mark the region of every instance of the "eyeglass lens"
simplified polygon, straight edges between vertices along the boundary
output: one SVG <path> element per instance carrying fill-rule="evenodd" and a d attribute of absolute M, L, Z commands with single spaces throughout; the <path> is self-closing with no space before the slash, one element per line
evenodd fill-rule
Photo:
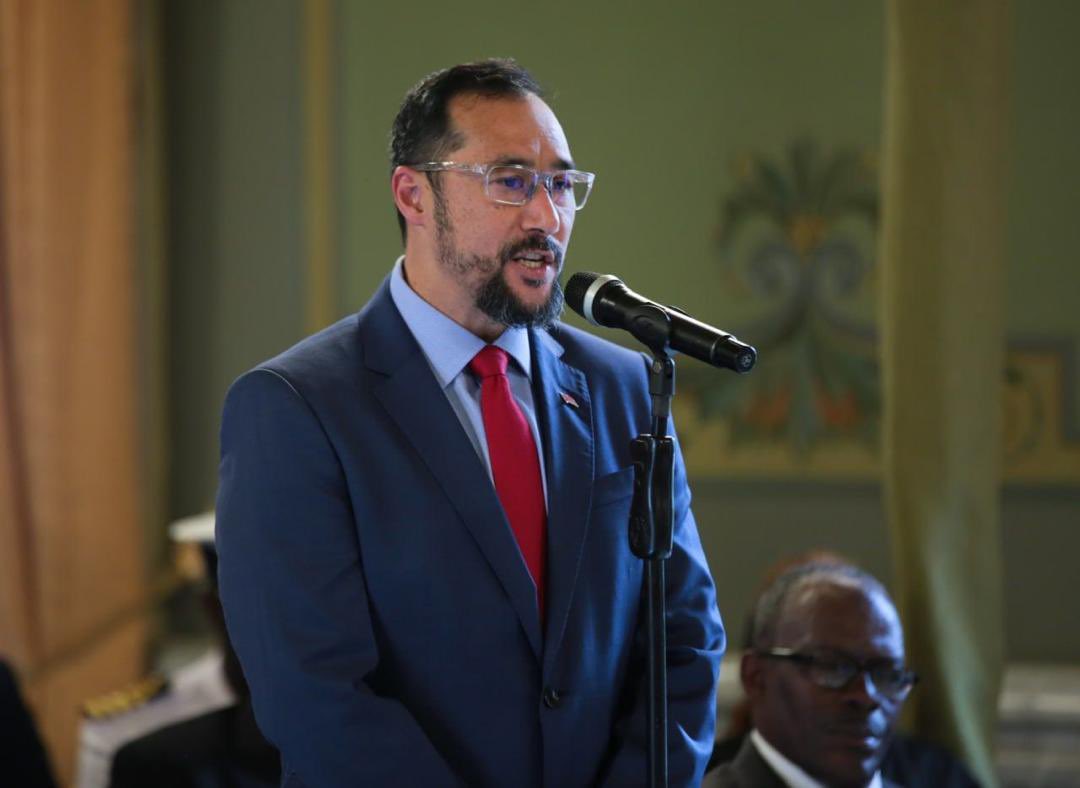
<path fill-rule="evenodd" d="M 531 198 L 542 176 L 534 170 L 525 167 L 493 167 L 487 174 L 487 188 L 489 196 L 496 201 L 523 206 Z M 579 208 L 583 205 L 588 194 L 588 184 L 585 180 L 575 178 L 566 173 L 551 173 L 549 191 L 553 202 L 560 207 Z"/>
<path fill-rule="evenodd" d="M 880 692 L 891 695 L 899 694 L 909 689 L 912 683 L 912 678 L 910 673 L 887 662 L 877 663 L 861 666 L 854 661 L 841 659 L 820 659 L 811 663 L 811 671 L 816 682 L 828 688 L 839 689 L 847 685 L 863 670 L 869 675 L 873 684 Z"/>

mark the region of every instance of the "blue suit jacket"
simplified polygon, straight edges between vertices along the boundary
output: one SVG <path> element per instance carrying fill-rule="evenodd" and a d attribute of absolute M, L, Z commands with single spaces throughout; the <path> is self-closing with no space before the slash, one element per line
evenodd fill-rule
<path fill-rule="evenodd" d="M 633 475 L 627 444 L 649 426 L 650 406 L 642 357 L 570 327 L 531 332 L 533 379 L 548 485 L 548 612 L 542 628 L 531 580 L 486 471 L 384 285 L 362 310 L 239 378 L 228 394 L 224 412 L 217 527 L 221 591 L 229 632 L 244 667 L 260 728 L 282 753 L 285 786 L 538 786 L 635 785 L 645 783 L 642 627 L 638 614 L 643 570 L 626 543 Z M 676 471 L 676 547 L 667 569 L 670 784 L 698 784 L 713 743 L 715 686 L 724 640 L 713 587 L 690 510 L 681 456 Z"/>

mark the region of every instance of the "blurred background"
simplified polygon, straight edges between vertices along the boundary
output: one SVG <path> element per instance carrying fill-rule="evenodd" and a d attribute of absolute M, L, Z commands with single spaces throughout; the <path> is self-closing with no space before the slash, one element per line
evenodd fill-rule
<path fill-rule="evenodd" d="M 401 251 L 388 188 L 387 132 L 404 92 L 430 70 L 489 56 L 514 56 L 544 84 L 580 167 L 597 173 L 596 188 L 576 224 L 566 269 L 616 273 L 636 290 L 732 331 L 759 348 L 759 368 L 742 378 L 679 361 L 676 418 L 694 493 L 694 507 L 734 649 L 763 570 L 781 557 L 816 547 L 841 552 L 883 579 L 898 597 L 915 666 L 928 677 L 909 724 L 957 749 L 988 782 L 1022 772 L 1030 785 L 1079 785 L 1080 757 L 1061 744 L 1080 736 L 1080 396 L 1077 342 L 1080 337 L 1080 224 L 1071 215 L 1080 197 L 1078 4 L 1067 0 L 966 3 L 761 0 L 755 3 L 552 2 L 527 9 L 494 2 L 379 4 L 340 0 L 0 1 L 0 653 L 19 675 L 61 782 L 73 780 L 82 703 L 195 654 L 210 632 L 191 591 L 194 574 L 166 537 L 169 522 L 213 509 L 220 407 L 227 385 L 244 370 L 363 305 Z"/>

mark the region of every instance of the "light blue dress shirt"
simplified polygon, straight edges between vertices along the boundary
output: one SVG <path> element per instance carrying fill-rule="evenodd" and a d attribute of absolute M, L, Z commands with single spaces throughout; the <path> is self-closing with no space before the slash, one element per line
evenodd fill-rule
<path fill-rule="evenodd" d="M 392 300 L 418 344 L 463 428 L 491 478 L 492 472 L 482 415 L 480 383 L 468 369 L 469 362 L 487 343 L 439 311 L 420 297 L 404 279 L 404 257 L 399 257 L 391 273 L 390 290 Z M 546 474 L 531 385 L 531 352 L 527 330 L 523 328 L 507 328 L 493 344 L 507 352 L 511 359 L 507 372 L 511 391 L 529 424 L 537 450 L 546 503 L 547 497 Z"/>

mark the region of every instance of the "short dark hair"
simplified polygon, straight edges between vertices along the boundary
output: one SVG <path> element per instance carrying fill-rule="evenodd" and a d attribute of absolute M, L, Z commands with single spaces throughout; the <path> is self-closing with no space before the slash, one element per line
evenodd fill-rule
<path fill-rule="evenodd" d="M 788 600 L 796 590 L 808 584 L 822 580 L 853 584 L 868 594 L 877 592 L 892 604 L 891 598 L 882 584 L 867 572 L 849 563 L 828 560 L 801 564 L 783 573 L 765 589 L 758 599 L 752 615 L 750 647 L 757 649 L 766 649 L 775 646 L 776 632 Z"/>
<path fill-rule="evenodd" d="M 439 160 L 463 143 L 460 133 L 451 128 L 448 111 L 449 102 L 455 97 L 464 94 L 488 97 L 523 97 L 530 93 L 543 98 L 542 90 L 531 74 L 512 59 L 489 59 L 455 66 L 432 73 L 425 77 L 407 93 L 393 122 L 390 138 L 390 154 L 391 172 L 398 166 Z M 404 243 L 406 226 L 404 218 L 398 210 L 398 222 Z M 427 173 L 437 190 L 437 173 Z"/>

